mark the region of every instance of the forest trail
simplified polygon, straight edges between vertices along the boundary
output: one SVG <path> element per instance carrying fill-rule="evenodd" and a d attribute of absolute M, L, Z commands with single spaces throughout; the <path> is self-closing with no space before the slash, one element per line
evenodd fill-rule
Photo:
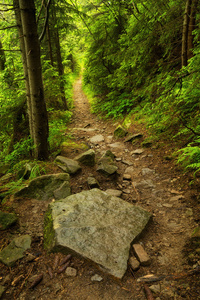
<path fill-rule="evenodd" d="M 108 178 L 96 172 L 96 167 L 83 167 L 81 173 L 71 177 L 71 188 L 73 195 L 83 190 L 88 190 L 87 179 L 91 174 L 98 180 L 101 190 L 117 189 L 122 191 L 122 199 L 139 206 L 151 212 L 153 217 L 146 230 L 137 242 L 141 243 L 151 259 L 150 266 L 142 266 L 136 271 L 132 271 L 129 263 L 126 274 L 121 281 L 117 281 L 96 269 L 91 263 L 82 258 L 72 257 L 71 264 L 77 271 L 77 275 L 69 277 L 63 271 L 60 275 L 54 272 L 53 277 L 48 275 L 48 267 L 53 266 L 56 260 L 57 254 L 46 252 L 43 248 L 43 231 L 44 217 L 49 201 L 42 201 L 22 199 L 18 202 L 14 203 L 16 212 L 19 216 L 19 226 L 2 234 L 2 248 L 8 241 L 8 233 L 10 237 L 18 235 L 29 234 L 33 237 L 31 248 L 26 257 L 11 269 L 5 268 L 0 276 L 0 284 L 7 285 L 7 289 L 2 299 L 9 299 L 32 300 L 36 299 L 81 300 L 141 300 L 150 299 L 145 294 L 143 286 L 137 279 L 148 274 L 167 277 L 173 274 L 181 275 L 179 280 L 172 279 L 146 283 L 155 290 L 154 299 L 158 300 L 181 299 L 195 300 L 200 299 L 199 282 L 199 273 L 189 277 L 189 273 L 195 266 L 189 266 L 183 251 L 186 243 L 196 226 L 191 205 L 192 192 L 181 178 L 171 162 L 162 158 L 167 153 L 160 153 L 159 149 L 152 148 L 143 148 L 141 154 L 132 154 L 136 150 L 142 148 L 141 143 L 146 136 L 145 129 L 136 125 L 131 125 L 128 130 L 130 134 L 143 133 L 143 138 L 136 140 L 134 144 L 126 142 L 124 138 L 116 139 L 112 136 L 118 124 L 111 121 L 103 120 L 96 115 L 91 113 L 88 101 L 82 90 L 80 78 L 74 85 L 74 104 L 72 121 L 66 130 L 66 135 L 71 135 L 75 143 L 84 143 L 95 150 L 97 158 L 106 150 L 110 150 L 116 155 L 115 162 L 118 167 L 118 178 Z M 29 277 L 43 272 L 43 281 L 33 289 L 29 289 Z M 72 147 L 67 154 L 69 158 L 75 158 L 78 150 Z M 101 142 L 92 142 L 91 138 L 100 135 L 104 137 Z M 101 276 L 102 281 L 92 281 L 91 278 L 97 274 Z M 21 275 L 21 280 L 17 286 L 10 284 Z M 124 174 L 131 174 L 131 180 L 124 180 Z M 37 254 L 38 258 L 29 261 L 28 258 Z M 132 249 L 129 256 L 133 256 Z M 62 254 L 58 256 L 62 259 Z"/>
<path fill-rule="evenodd" d="M 164 275 L 184 272 L 190 269 L 183 251 L 185 244 L 196 226 L 193 217 L 192 207 L 190 207 L 191 191 L 180 179 L 180 175 L 176 172 L 174 167 L 171 162 L 164 159 L 165 153 L 159 153 L 156 149 L 144 148 L 144 152 L 139 155 L 132 155 L 133 150 L 141 149 L 141 139 L 133 144 L 126 142 L 122 139 L 116 140 L 113 136 L 114 131 L 118 124 L 100 119 L 95 115 L 90 113 L 90 109 L 88 101 L 81 88 L 81 77 L 76 83 L 74 87 L 74 101 L 75 105 L 73 122 L 71 125 L 72 131 L 75 139 L 84 141 L 97 152 L 101 153 L 106 150 L 110 150 L 115 154 L 119 173 L 117 181 L 102 179 L 97 173 L 93 174 L 99 180 L 101 189 L 106 190 L 107 188 L 120 189 L 123 191 L 122 198 L 127 201 L 140 206 L 153 214 L 153 221 L 148 227 L 146 232 L 140 241 L 149 255 L 151 256 L 152 262 L 149 268 L 142 268 L 134 274 L 135 278 L 151 273 L 159 275 Z M 163 293 L 161 299 L 170 299 L 169 295 L 173 295 L 178 286 L 169 282 L 166 290 L 170 290 L 168 294 Z M 91 144 L 90 140 L 93 136 L 102 134 L 105 140 L 96 144 Z M 128 130 L 130 134 L 136 134 L 142 131 L 145 137 L 145 129 L 132 126 Z M 88 174 L 86 169 L 82 176 L 81 181 L 77 181 L 77 189 L 79 185 L 84 189 L 84 182 L 86 182 Z M 123 175 L 129 173 L 132 178 L 132 182 L 123 180 Z M 187 290 L 186 295 L 186 299 L 193 299 Z M 138 299 L 137 298 L 126 298 L 115 298 L 118 299 Z M 120 142 L 118 147 L 114 146 L 116 142 Z"/>

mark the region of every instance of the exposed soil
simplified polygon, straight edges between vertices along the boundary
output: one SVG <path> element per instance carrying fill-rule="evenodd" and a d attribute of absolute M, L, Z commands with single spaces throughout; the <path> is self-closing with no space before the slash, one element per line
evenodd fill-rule
<path fill-rule="evenodd" d="M 123 279 L 118 281 L 99 271 L 94 265 L 82 258 L 72 257 L 71 264 L 77 271 L 77 277 L 68 277 L 64 272 L 57 274 L 54 270 L 52 279 L 47 269 L 54 266 L 56 255 L 62 258 L 62 254 L 47 253 L 43 248 L 43 220 L 49 202 L 23 199 L 17 201 L 12 201 L 12 205 L 19 216 L 19 223 L 9 230 L 1 232 L 0 250 L 5 246 L 16 236 L 24 234 L 30 234 L 33 240 L 31 248 L 26 254 L 25 258 L 17 262 L 14 267 L 9 268 L 0 263 L 0 284 L 7 288 L 1 299 L 85 299 L 90 300 L 107 299 L 128 299 L 143 300 L 148 299 L 144 291 L 143 285 L 136 280 L 140 277 L 149 274 L 154 274 L 158 276 L 167 276 L 167 278 L 157 282 L 146 283 L 149 286 L 156 285 L 159 290 L 153 294 L 156 299 L 200 299 L 199 273 L 191 274 L 191 270 L 197 270 L 200 263 L 200 258 L 195 249 L 194 241 L 190 241 L 191 234 L 199 221 L 200 204 L 198 202 L 198 186 L 190 187 L 188 178 L 177 169 L 172 160 L 167 160 L 170 149 L 170 145 L 160 148 L 155 147 L 145 148 L 141 155 L 132 155 L 132 151 L 141 148 L 141 143 L 148 135 L 145 129 L 134 123 L 128 130 L 130 134 L 143 133 L 143 138 L 137 139 L 135 143 L 125 142 L 123 138 L 117 140 L 112 136 L 117 124 L 110 121 L 106 121 L 91 113 L 87 99 L 81 90 L 81 78 L 74 85 L 74 100 L 75 104 L 73 122 L 66 128 L 66 134 L 70 133 L 77 143 L 85 143 L 96 151 L 97 157 L 101 156 L 102 152 L 109 149 L 116 155 L 116 163 L 118 167 L 118 176 L 107 178 L 97 173 L 95 167 L 83 167 L 82 172 L 71 178 L 71 188 L 73 194 L 88 189 L 87 178 L 91 173 L 99 181 L 101 190 L 112 189 L 119 189 L 123 191 L 122 198 L 126 201 L 140 206 L 153 214 L 152 220 L 143 234 L 137 242 L 141 243 L 151 258 L 151 264 L 146 267 L 142 267 L 137 271 L 133 271 L 129 265 Z M 31 277 L 43 273 L 43 280 L 34 288 L 30 290 Z M 90 138 L 101 133 L 104 138 L 103 142 L 92 144 Z M 79 150 L 71 148 L 64 154 L 71 158 L 77 155 Z M 95 274 L 99 274 L 104 279 L 100 282 L 91 281 L 91 277 Z M 122 179 L 125 173 L 131 173 L 132 181 Z M 110 146 L 116 142 L 120 142 L 122 146 L 116 147 Z M 13 280 L 19 277 L 19 281 L 14 286 Z M 55 166 L 54 173 L 61 171 Z M 8 202 L 3 210 L 8 209 Z M 131 250 L 130 255 L 134 255 Z"/>

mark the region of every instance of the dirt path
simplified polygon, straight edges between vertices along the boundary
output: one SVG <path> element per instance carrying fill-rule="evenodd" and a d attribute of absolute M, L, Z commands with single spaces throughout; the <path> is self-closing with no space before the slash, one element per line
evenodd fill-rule
<path fill-rule="evenodd" d="M 43 249 L 43 219 L 48 203 L 32 200 L 15 203 L 15 207 L 20 217 L 20 226 L 6 233 L 3 237 L 6 244 L 7 239 L 18 234 L 31 234 L 33 238 L 31 253 L 34 254 L 38 253 L 38 259 L 28 263 L 26 259 L 18 263 L 16 267 L 9 269 L 0 264 L 0 284 L 7 285 L 7 290 L 2 299 L 21 299 L 29 300 L 38 299 L 103 300 L 109 300 L 113 299 L 120 300 L 126 299 L 143 300 L 147 299 L 142 285 L 136 280 L 140 277 L 149 274 L 154 274 L 158 276 L 187 272 L 193 268 L 188 263 L 183 251 L 186 242 L 196 225 L 191 205 L 191 196 L 192 192 L 174 169 L 172 162 L 163 159 L 164 154 L 153 148 L 145 148 L 140 155 L 132 154 L 134 150 L 141 149 L 141 143 L 143 139 L 139 139 L 133 144 L 129 142 L 124 142 L 124 139 L 114 140 L 113 133 L 117 125 L 109 121 L 104 121 L 90 113 L 88 101 L 81 89 L 81 78 L 74 85 L 74 117 L 66 133 L 71 134 L 76 142 L 84 142 L 95 150 L 98 158 L 104 150 L 110 149 L 116 156 L 116 163 L 119 169 L 117 179 L 106 178 L 96 172 L 96 168 L 84 167 L 81 173 L 71 178 L 72 194 L 88 189 L 87 178 L 89 174 L 93 174 L 100 184 L 102 191 L 110 188 L 122 190 L 122 198 L 126 201 L 140 206 L 153 214 L 153 218 L 146 231 L 138 242 L 142 244 L 151 258 L 151 266 L 143 267 L 133 273 L 129 265 L 123 280 L 119 282 L 101 273 L 90 263 L 83 259 L 73 258 L 72 265 L 77 271 L 77 277 L 67 277 L 65 273 L 57 274 L 51 279 L 47 271 L 48 266 L 52 266 L 55 260 L 55 254 L 48 254 Z M 198 274 L 195 276 L 182 278 L 177 281 L 173 280 L 164 280 L 147 284 L 149 286 L 153 285 L 157 291 L 154 295 L 156 300 L 181 299 L 200 299 L 197 287 L 191 282 L 198 282 Z M 30 272 L 33 274 L 44 273 L 43 282 L 31 291 L 28 287 L 28 276 Z M 11 285 L 12 280 L 21 274 L 26 282 L 22 281 L 17 287 Z M 91 143 L 90 138 L 102 134 L 104 141 L 97 143 Z M 129 129 L 130 134 L 135 134 L 142 130 L 133 125 Z M 91 277 L 96 274 L 102 275 L 102 281 L 91 281 Z M 72 148 L 68 154 L 72 158 L 78 153 Z M 123 179 L 124 174 L 131 174 L 131 181 Z"/>

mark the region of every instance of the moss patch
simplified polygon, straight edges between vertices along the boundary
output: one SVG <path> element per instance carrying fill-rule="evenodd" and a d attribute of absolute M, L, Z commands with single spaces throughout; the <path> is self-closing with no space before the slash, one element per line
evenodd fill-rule
<path fill-rule="evenodd" d="M 49 205 L 48 209 L 45 215 L 44 224 L 44 247 L 46 250 L 50 250 L 55 243 L 55 232 L 53 228 L 52 210 L 51 209 L 50 205 Z"/>

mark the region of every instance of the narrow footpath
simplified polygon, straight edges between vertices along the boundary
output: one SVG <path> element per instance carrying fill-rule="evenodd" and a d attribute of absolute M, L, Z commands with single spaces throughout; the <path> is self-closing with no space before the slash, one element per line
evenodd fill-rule
<path fill-rule="evenodd" d="M 136 279 L 147 274 L 167 275 L 174 274 L 181 274 L 190 270 L 183 250 L 188 239 L 197 225 L 194 221 L 192 208 L 190 206 L 191 192 L 189 186 L 183 186 L 179 176 L 171 162 L 164 159 L 165 153 L 159 153 L 155 148 L 142 148 L 141 144 L 146 135 L 144 128 L 143 131 L 143 138 L 137 140 L 134 144 L 130 142 L 124 142 L 125 138 L 116 140 L 113 135 L 114 131 L 119 123 L 115 123 L 101 119 L 97 116 L 90 113 L 90 108 L 86 97 L 82 91 L 81 84 L 81 79 L 79 79 L 74 86 L 74 103 L 75 105 L 73 122 L 70 127 L 74 139 L 83 141 L 93 149 L 100 155 L 106 150 L 110 150 L 116 155 L 116 163 L 118 167 L 118 178 L 114 180 L 104 178 L 93 170 L 85 168 L 74 186 L 75 190 L 89 189 L 86 185 L 88 174 L 92 173 L 99 182 L 101 190 L 112 189 L 118 189 L 122 191 L 122 197 L 124 200 L 139 206 L 149 211 L 153 214 L 153 218 L 144 235 L 139 241 L 143 246 L 152 259 L 150 267 L 143 267 L 133 274 L 129 270 L 125 278 L 126 284 L 130 281 L 132 286 L 136 284 L 135 291 L 140 289 L 136 283 Z M 180 284 L 179 293 L 184 295 L 179 297 L 177 291 L 180 282 L 167 281 L 158 283 L 157 289 L 160 285 L 160 299 L 200 299 L 200 298 L 192 298 L 189 287 L 186 284 L 186 289 Z M 128 292 L 126 297 L 117 295 L 116 297 L 111 293 L 113 299 L 143 299 L 141 294 L 133 297 Z M 141 129 L 131 126 L 128 130 L 130 134 L 136 134 L 141 133 Z M 92 143 L 93 138 L 97 135 L 97 141 L 99 135 L 103 135 L 103 140 Z M 131 175 L 131 180 L 125 180 L 126 174 Z M 107 297 L 98 299 L 112 299 Z"/>
<path fill-rule="evenodd" d="M 193 200 L 197 198 L 197 192 L 189 186 L 189 181 L 177 169 L 172 160 L 166 159 L 168 153 L 167 146 L 163 147 L 156 144 L 148 148 L 142 147 L 142 142 L 148 137 L 145 128 L 138 124 L 132 124 L 128 129 L 128 135 L 138 135 L 139 137 L 132 142 L 122 138 L 114 138 L 114 132 L 120 121 L 105 120 L 90 112 L 90 107 L 87 99 L 82 90 L 80 78 L 74 85 L 74 104 L 72 121 L 66 128 L 66 141 L 67 147 L 61 149 L 61 155 L 72 159 L 89 148 L 95 150 L 97 161 L 107 149 L 115 155 L 114 162 L 118 168 L 116 176 L 110 176 L 106 177 L 97 171 L 97 166 L 90 167 L 81 165 L 82 171 L 70 177 L 71 194 L 75 194 L 90 189 L 87 181 L 89 177 L 93 177 L 99 182 L 99 187 L 103 192 L 109 189 L 118 190 L 123 200 L 147 210 L 153 215 L 144 233 L 134 242 L 142 245 L 150 259 L 147 265 L 141 265 L 134 270 L 132 262 L 128 261 L 127 270 L 122 280 L 117 280 L 96 268 L 93 264 L 82 257 L 71 256 L 69 264 L 70 268 L 65 270 L 59 263 L 66 259 L 66 253 L 48 253 L 44 248 L 44 217 L 52 198 L 41 200 L 31 198 L 10 199 L 11 203 L 6 203 L 7 206 L 13 207 L 19 219 L 17 224 L 5 231 L 1 231 L 0 250 L 9 245 L 13 238 L 28 235 L 32 238 L 31 247 L 26 252 L 24 257 L 16 262 L 14 266 L 8 267 L 0 262 L 0 288 L 5 289 L 2 299 L 17 300 L 127 300 L 179 300 L 183 299 L 192 300 L 200 300 L 200 268 L 199 249 L 195 252 L 192 244 L 188 242 L 199 220 L 199 205 Z M 50 174 L 63 172 L 56 164 L 52 163 Z M 134 256 L 133 250 L 131 246 L 130 257 Z M 68 135 L 71 139 L 67 140 Z"/>

